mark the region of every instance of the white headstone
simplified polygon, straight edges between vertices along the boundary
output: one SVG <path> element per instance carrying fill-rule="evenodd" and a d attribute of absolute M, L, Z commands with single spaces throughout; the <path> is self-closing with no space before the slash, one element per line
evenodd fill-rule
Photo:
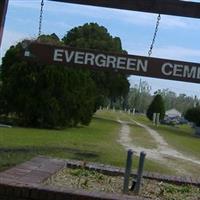
<path fill-rule="evenodd" d="M 153 113 L 153 124 L 156 124 L 156 113 Z"/>

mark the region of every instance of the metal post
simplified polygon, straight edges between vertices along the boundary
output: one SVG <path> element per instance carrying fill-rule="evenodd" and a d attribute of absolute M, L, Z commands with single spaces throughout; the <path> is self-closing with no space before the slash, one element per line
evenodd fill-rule
<path fill-rule="evenodd" d="M 5 21 L 7 10 L 8 4 L 8 0 L 1 0 L 0 7 L 0 48 L 1 46 L 1 42 L 2 40 L 4 27 Z"/>
<path fill-rule="evenodd" d="M 137 175 L 137 180 L 134 188 L 134 192 L 137 194 L 139 194 L 141 184 L 143 173 L 144 163 L 146 154 L 145 152 L 141 152 L 140 155 L 139 165 Z"/>
<path fill-rule="evenodd" d="M 123 191 L 123 193 L 128 193 L 129 189 L 129 178 L 131 174 L 132 163 L 132 159 L 133 151 L 129 149 L 127 153 L 127 157 L 126 166 L 124 178 Z"/>

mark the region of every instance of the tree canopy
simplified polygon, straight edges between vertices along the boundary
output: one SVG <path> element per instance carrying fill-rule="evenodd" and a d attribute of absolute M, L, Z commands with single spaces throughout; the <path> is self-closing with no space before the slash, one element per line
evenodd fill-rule
<path fill-rule="evenodd" d="M 94 111 L 95 97 L 95 86 L 89 74 L 81 70 L 66 69 L 62 66 L 42 65 L 36 62 L 21 60 L 20 57 L 20 53 L 22 50 L 21 44 L 10 48 L 3 59 L 2 70 L 2 79 L 3 81 L 1 94 L 4 98 L 4 107 L 2 112 L 5 114 L 13 114 L 17 119 L 19 124 L 26 126 L 43 127 L 52 128 L 75 125 L 79 123 L 88 124 L 90 121 Z"/>
<path fill-rule="evenodd" d="M 163 99 L 161 95 L 159 94 L 157 94 L 152 101 L 147 110 L 147 114 L 146 112 L 148 118 L 151 120 L 153 120 L 153 113 L 160 113 L 160 120 L 164 119 L 165 113 L 165 107 Z"/>
<path fill-rule="evenodd" d="M 100 26 L 96 23 L 91 23 L 89 24 L 87 23 L 82 26 L 76 27 L 71 30 L 63 37 L 62 41 L 67 45 L 71 47 L 89 49 L 99 50 L 104 51 L 120 53 L 126 53 L 122 48 L 121 42 L 120 38 L 111 36 L 106 28 L 102 26 Z M 121 98 L 125 99 L 128 94 L 130 85 L 127 79 L 126 75 L 113 72 L 98 71 L 91 71 L 91 76 L 95 83 L 97 88 L 96 93 L 97 91 L 96 107 L 100 106 L 107 97 L 111 104 L 117 100 L 117 98 Z"/>
<path fill-rule="evenodd" d="M 126 75 L 108 72 L 97 72 L 86 69 L 76 69 L 55 65 L 43 65 L 39 62 L 22 59 L 22 43 L 12 46 L 6 53 L 2 63 L 2 71 L 1 75 L 2 83 L 0 87 L 0 114 L 14 117 L 17 121 L 17 123 L 26 126 L 54 128 L 77 125 L 79 123 L 87 125 L 91 120 L 92 116 L 95 111 L 103 102 L 107 97 L 112 101 L 119 97 L 126 97 L 129 90 L 129 85 Z M 93 23 L 71 29 L 63 38 L 62 41 L 58 38 L 56 34 L 46 35 L 41 35 L 38 39 L 38 41 L 56 45 L 63 44 L 73 47 L 85 48 L 124 53 L 121 46 L 121 42 L 119 38 L 113 38 L 108 32 L 106 28 Z"/>
<path fill-rule="evenodd" d="M 196 126 L 200 127 L 200 106 L 196 106 L 198 107 L 194 107 L 187 110 L 185 114 L 185 118 L 189 121 L 195 123 Z"/>

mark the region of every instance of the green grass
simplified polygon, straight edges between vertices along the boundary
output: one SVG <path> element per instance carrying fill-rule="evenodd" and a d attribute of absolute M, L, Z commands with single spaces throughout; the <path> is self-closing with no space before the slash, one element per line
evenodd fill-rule
<path fill-rule="evenodd" d="M 136 115 L 132 117 L 130 117 L 130 120 L 133 119 L 137 121 L 147 125 L 153 129 L 158 131 L 160 134 L 167 142 L 170 146 L 185 154 L 189 156 L 193 156 L 199 159 L 200 159 L 200 153 L 199 155 L 200 149 L 200 138 L 197 138 L 194 134 L 194 129 L 193 129 L 188 125 L 184 125 L 172 126 L 164 125 L 160 124 L 158 127 L 152 124 L 152 122 L 147 119 L 144 115 Z"/>
<path fill-rule="evenodd" d="M 130 121 L 130 116 L 124 112 L 122 112 L 115 110 L 117 111 L 107 110 L 100 110 L 102 111 L 98 111 L 97 114 L 96 112 L 94 116 L 97 117 L 107 119 L 113 120 L 117 120 L 119 119 L 123 121 Z"/>
<path fill-rule="evenodd" d="M 122 146 L 117 141 L 119 138 L 120 124 L 114 121 L 118 119 L 125 121 L 130 121 L 132 118 L 139 122 L 146 124 L 159 132 L 171 146 L 184 153 L 200 158 L 200 139 L 195 138 L 192 133 L 192 129 L 187 126 L 182 126 L 178 128 L 160 125 L 159 127 L 155 127 L 144 115 L 136 115 L 134 116 L 123 113 L 104 110 L 96 113 L 94 118 L 89 126 L 84 126 L 76 128 L 70 128 L 62 130 L 52 130 L 36 129 L 15 127 L 10 129 L 8 128 L 0 128 L 0 170 L 2 170 L 28 160 L 37 155 L 43 155 L 61 158 L 84 160 L 124 167 L 126 159 L 126 152 Z M 130 125 L 131 131 L 131 136 L 135 145 L 147 148 L 154 148 L 156 145 L 154 141 L 145 129 L 133 124 L 134 125 Z M 169 174 L 174 174 L 173 170 L 160 163 L 149 160 L 147 155 L 147 159 L 145 162 L 145 170 Z M 179 161 L 180 166 L 184 165 L 186 169 L 196 174 L 199 169 L 192 165 L 187 166 L 183 163 Z M 133 163 L 134 169 L 136 169 L 138 165 L 138 157 L 134 156 Z"/>
<path fill-rule="evenodd" d="M 200 138 L 198 138 L 193 135 L 193 131 L 191 128 L 182 126 L 176 127 L 174 127 L 164 126 L 163 125 L 156 128 L 155 128 L 164 138 L 171 146 L 187 155 L 197 157 L 199 160 L 200 158 L 200 153 L 199 155 L 200 149 Z"/>
<path fill-rule="evenodd" d="M 117 123 L 104 120 L 100 119 L 94 119 L 91 124 L 87 127 L 71 128 L 59 131 L 53 130 L 30 129 L 26 128 L 14 128 L 8 129 L 4 128 L 0 128 L 0 169 L 4 169 L 8 167 L 12 166 L 38 155 L 45 155 L 62 158 L 78 159 L 116 165 L 123 165 L 125 157 L 125 152 L 123 148 L 117 143 L 118 132 L 120 127 Z"/>
<path fill-rule="evenodd" d="M 119 136 L 120 124 L 113 121 L 99 118 L 94 118 L 88 127 L 69 128 L 64 130 L 47 130 L 41 129 L 21 128 L 17 127 L 11 128 L 0 128 L 0 171 L 30 159 L 35 156 L 39 155 L 43 155 L 61 158 L 82 160 L 86 161 L 90 161 L 124 167 L 126 159 L 126 152 L 122 146 L 117 141 Z M 149 171 L 156 171 L 171 174 L 171 170 L 155 162 L 147 160 L 145 164 L 145 169 Z M 138 164 L 138 157 L 135 156 L 133 162 L 133 166 L 136 171 Z M 114 113 L 108 113 L 108 117 L 105 112 L 103 117 L 108 118 L 116 116 Z M 127 118 L 129 117 L 122 113 L 123 119 Z"/>
<path fill-rule="evenodd" d="M 157 148 L 157 145 L 155 141 L 145 129 L 137 125 L 130 125 L 130 136 L 132 139 L 133 144 L 140 147 L 151 149 Z"/>

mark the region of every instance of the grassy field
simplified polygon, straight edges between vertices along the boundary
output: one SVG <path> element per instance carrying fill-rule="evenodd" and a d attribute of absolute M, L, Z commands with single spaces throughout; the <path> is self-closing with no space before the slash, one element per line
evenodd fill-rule
<path fill-rule="evenodd" d="M 36 129 L 13 127 L 15 128 L 0 128 L 0 171 L 22 162 L 28 160 L 37 155 L 44 155 L 61 158 L 74 159 L 89 161 L 120 166 L 125 166 L 126 152 L 122 146 L 118 143 L 120 127 L 120 124 L 115 122 L 115 120 L 131 121 L 133 119 L 146 124 L 155 129 L 161 134 L 170 145 L 184 153 L 200 158 L 199 151 L 200 153 L 200 140 L 194 137 L 192 133 L 192 129 L 186 126 L 178 127 L 179 128 L 174 127 L 162 126 L 156 127 L 151 124 L 151 122 L 141 115 L 135 116 L 121 112 L 99 111 L 95 115 L 89 127 L 85 126 L 74 128 L 70 128 L 62 130 L 52 130 Z M 130 125 L 132 139 L 134 144 L 142 147 L 151 148 L 155 148 L 157 143 L 147 134 L 144 129 L 136 125 Z M 145 163 L 145 170 L 170 174 L 174 174 L 173 170 L 160 163 L 147 160 Z M 134 156 L 134 168 L 136 168 L 138 164 L 138 158 Z M 191 166 L 187 169 L 190 170 Z"/>
<path fill-rule="evenodd" d="M 123 165 L 124 161 L 125 152 L 123 148 L 117 144 L 117 134 L 120 128 L 119 124 L 105 120 L 101 119 L 93 119 L 92 123 L 87 127 L 71 128 L 59 131 L 55 130 L 25 129 L 27 128 L 0 128 L 0 168 L 1 170 L 6 168 L 17 164 L 33 157 L 37 155 L 45 155 L 62 158 L 76 159 L 92 161 L 116 165 Z"/>
<path fill-rule="evenodd" d="M 130 118 L 131 119 L 132 118 L 137 121 L 143 123 L 147 125 L 153 129 L 158 131 L 161 135 L 170 145 L 171 146 L 181 152 L 189 156 L 193 156 L 199 159 L 200 159 L 200 153 L 199 155 L 200 149 L 200 138 L 197 138 L 194 134 L 194 129 L 187 125 L 182 125 L 172 126 L 162 125 L 156 126 L 151 123 L 145 116 L 141 115 L 136 115 Z"/>
<path fill-rule="evenodd" d="M 131 125 L 130 126 L 131 133 L 130 135 L 132 139 L 133 144 L 140 147 L 144 147 L 150 149 L 158 148 L 157 147 L 157 145 L 154 139 L 148 134 L 147 134 L 145 129 L 135 124 Z"/>

